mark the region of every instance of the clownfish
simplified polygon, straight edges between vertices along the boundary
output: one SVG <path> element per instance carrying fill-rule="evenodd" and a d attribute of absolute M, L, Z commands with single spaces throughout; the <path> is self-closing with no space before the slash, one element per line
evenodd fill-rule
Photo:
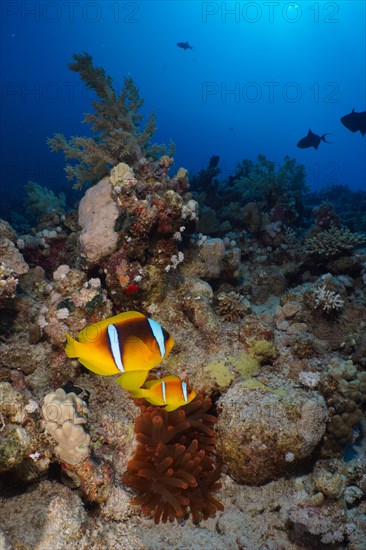
<path fill-rule="evenodd" d="M 195 391 L 192 389 L 188 395 L 188 384 L 177 376 L 172 375 L 156 380 L 152 380 L 145 383 L 145 387 L 129 392 L 132 398 L 143 398 L 150 403 L 159 406 L 165 406 L 165 411 L 173 411 L 179 407 L 186 405 L 192 401 L 196 395 Z"/>
<path fill-rule="evenodd" d="M 157 322 L 136 311 L 129 311 L 91 325 L 83 329 L 78 335 L 78 341 L 73 339 L 70 335 L 66 333 L 67 343 L 64 351 L 69 358 L 77 358 L 87 368 L 97 374 L 106 376 L 110 375 L 121 374 L 116 382 L 127 390 L 137 390 L 145 381 L 149 371 L 155 367 L 168 355 L 174 344 L 172 336 Z"/>

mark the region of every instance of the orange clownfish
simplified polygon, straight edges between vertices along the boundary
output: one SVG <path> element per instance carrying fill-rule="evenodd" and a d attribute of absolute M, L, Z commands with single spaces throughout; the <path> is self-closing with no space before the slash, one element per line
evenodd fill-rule
<path fill-rule="evenodd" d="M 73 339 L 70 335 L 66 334 L 67 340 L 65 351 L 66 355 L 71 358 L 76 358 L 88 369 L 100 375 L 110 375 L 121 374 L 117 381 L 125 390 L 137 390 L 145 381 L 149 371 L 158 365 L 168 354 L 174 345 L 174 341 L 170 334 L 155 321 L 136 311 L 129 311 L 91 325 L 83 329 L 78 335 L 78 341 Z"/>
<path fill-rule="evenodd" d="M 195 391 L 192 389 L 188 395 L 188 384 L 177 376 L 172 375 L 156 380 L 152 380 L 145 383 L 145 387 L 130 392 L 130 395 L 135 398 L 143 398 L 150 403 L 159 406 L 165 406 L 165 411 L 173 411 L 179 407 L 186 405 L 194 399 L 196 395 Z"/>

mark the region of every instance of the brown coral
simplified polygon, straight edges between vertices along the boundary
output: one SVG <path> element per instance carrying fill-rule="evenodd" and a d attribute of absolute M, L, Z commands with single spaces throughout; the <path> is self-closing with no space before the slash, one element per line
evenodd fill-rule
<path fill-rule="evenodd" d="M 333 226 L 330 229 L 322 231 L 307 239 L 305 243 L 307 253 L 326 259 L 339 257 L 343 255 L 351 254 L 353 248 L 362 245 L 365 241 L 364 235 L 356 233 L 352 233 L 348 228 L 340 228 Z"/>
<path fill-rule="evenodd" d="M 227 321 L 232 322 L 239 322 L 246 314 L 250 312 L 251 307 L 249 301 L 239 294 L 233 291 L 227 293 L 222 292 L 217 295 L 215 301 L 216 302 L 215 307 L 216 313 L 222 317 Z"/>
<path fill-rule="evenodd" d="M 143 514 L 147 516 L 153 516 L 155 523 L 170 521 L 191 514 L 195 523 L 214 515 L 217 510 L 223 510 L 223 505 L 211 495 L 219 487 L 220 467 L 213 453 L 216 442 L 216 435 L 212 428 L 216 421 L 216 417 L 206 413 L 211 406 L 211 400 L 199 393 L 194 400 L 186 406 L 169 413 L 160 407 L 148 406 L 142 401 L 136 401 L 141 407 L 142 414 L 135 419 L 135 429 L 138 445 L 134 456 L 128 464 L 123 480 L 128 485 L 136 490 L 139 495 L 131 503 L 141 505 Z"/>

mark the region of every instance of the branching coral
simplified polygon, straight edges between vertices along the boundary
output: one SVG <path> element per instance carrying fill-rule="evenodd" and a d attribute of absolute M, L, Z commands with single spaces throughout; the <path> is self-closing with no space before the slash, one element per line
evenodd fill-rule
<path fill-rule="evenodd" d="M 317 288 L 314 293 L 314 308 L 320 308 L 326 313 L 328 313 L 341 310 L 344 306 L 344 301 L 339 293 L 337 293 L 331 290 L 327 289 L 326 284 Z"/>
<path fill-rule="evenodd" d="M 269 160 L 263 155 L 259 155 L 256 163 L 246 159 L 237 165 L 237 170 L 233 178 L 235 182 L 235 190 L 239 191 L 246 201 L 261 200 L 265 197 L 269 206 L 273 206 L 274 202 L 284 199 L 288 200 L 290 197 L 297 201 L 301 199 L 301 195 L 306 189 L 306 185 L 305 181 L 306 177 L 305 168 L 302 164 L 297 165 L 295 160 L 285 155 L 283 164 L 276 170 L 276 164 Z"/>
<path fill-rule="evenodd" d="M 218 314 L 226 320 L 232 322 L 239 322 L 246 314 L 250 312 L 251 307 L 249 301 L 239 294 L 233 291 L 225 294 L 224 292 L 218 294 L 215 301 L 216 302 L 215 309 Z"/>
<path fill-rule="evenodd" d="M 57 134 L 47 141 L 54 152 L 62 151 L 67 161 L 75 161 L 75 163 L 66 165 L 66 172 L 68 179 L 76 181 L 75 187 L 80 188 L 86 183 L 95 183 L 103 177 L 107 175 L 112 167 L 123 161 L 133 164 L 145 154 L 154 152 L 150 145 L 150 141 L 155 131 L 155 118 L 153 114 L 148 117 L 147 124 L 143 126 L 143 115 L 139 112 L 144 100 L 139 96 L 138 90 L 131 77 L 125 78 L 121 94 L 117 95 L 112 85 L 112 78 L 106 74 L 103 68 L 93 66 L 93 59 L 88 53 L 74 54 L 74 62 L 68 65 L 71 70 L 78 73 L 86 86 L 97 94 L 98 99 L 92 102 L 94 112 L 85 115 L 84 122 L 90 125 L 95 135 L 91 137 L 74 136 L 69 141 L 61 134 Z"/>
<path fill-rule="evenodd" d="M 138 445 L 134 456 L 128 465 L 127 470 L 122 479 L 125 483 L 136 490 L 140 495 L 131 502 L 141 505 L 143 514 L 147 516 L 153 516 L 155 523 L 170 521 L 184 516 L 190 513 L 195 523 L 214 515 L 217 510 L 222 510 L 223 506 L 212 494 L 219 487 L 220 467 L 214 455 L 216 436 L 212 428 L 217 418 L 207 413 L 212 404 L 210 399 L 198 394 L 194 400 L 184 407 L 169 413 L 158 407 L 141 404 L 142 415 L 135 419 L 135 429 Z"/>
<path fill-rule="evenodd" d="M 347 228 L 340 228 L 333 226 L 328 230 L 322 231 L 312 237 L 308 238 L 305 243 L 306 249 L 309 254 L 327 259 L 334 258 L 350 253 L 354 247 L 361 245 L 366 241 L 365 237 L 361 234 L 353 233 Z"/>
<path fill-rule="evenodd" d="M 65 206 L 65 197 L 64 193 L 55 194 L 52 190 L 42 186 L 32 181 L 28 181 L 25 188 L 27 195 L 24 203 L 25 211 L 31 215 L 37 222 L 43 217 L 55 211 L 62 213 Z"/>

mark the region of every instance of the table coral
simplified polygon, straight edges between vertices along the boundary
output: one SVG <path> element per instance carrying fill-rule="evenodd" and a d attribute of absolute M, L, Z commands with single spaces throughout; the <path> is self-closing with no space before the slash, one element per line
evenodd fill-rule
<path fill-rule="evenodd" d="M 211 400 L 199 394 L 189 405 L 169 413 L 159 407 L 140 405 L 142 414 L 135 419 L 135 430 L 138 443 L 136 451 L 132 459 L 128 464 L 127 471 L 123 477 L 123 481 L 138 492 L 139 496 L 133 500 L 133 504 L 140 504 L 144 515 L 153 516 L 155 523 L 170 521 L 191 514 L 195 523 L 214 515 L 217 510 L 223 510 L 223 505 L 212 495 L 219 487 L 220 467 L 214 455 L 216 436 L 213 427 L 217 418 L 207 413 L 211 406 Z"/>

